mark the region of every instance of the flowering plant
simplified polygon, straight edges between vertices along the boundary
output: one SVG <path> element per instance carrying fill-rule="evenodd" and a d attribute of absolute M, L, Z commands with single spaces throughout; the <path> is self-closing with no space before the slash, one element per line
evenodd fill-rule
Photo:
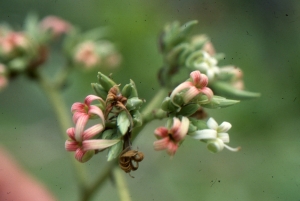
<path fill-rule="evenodd" d="M 216 153 L 221 151 L 225 148 L 236 153 L 241 147 L 233 148 L 228 146 L 230 123 L 224 122 L 219 125 L 212 117 L 208 118 L 205 108 L 216 109 L 228 107 L 238 103 L 242 100 L 259 97 L 259 94 L 244 90 L 244 86 L 241 69 L 234 66 L 218 67 L 218 61 L 223 58 L 223 54 L 216 52 L 209 38 L 205 35 L 190 36 L 190 32 L 197 22 L 192 20 L 183 25 L 177 22 L 169 24 L 163 29 L 159 39 L 159 46 L 164 61 L 163 67 L 158 70 L 158 78 L 161 88 L 153 97 L 152 101 L 147 101 L 138 96 L 138 87 L 132 79 L 124 86 L 101 72 L 97 73 L 97 82 L 90 83 L 95 93 L 87 95 L 83 103 L 75 102 L 71 107 L 71 112 L 73 116 L 71 124 L 70 112 L 65 109 L 60 92 L 66 82 L 71 71 L 77 68 L 84 72 L 92 69 L 115 68 L 121 61 L 121 57 L 115 45 L 105 38 L 106 29 L 98 28 L 84 33 L 70 23 L 55 16 L 50 16 L 40 21 L 35 15 L 30 15 L 25 21 L 24 29 L 19 32 L 8 26 L 0 25 L 0 89 L 4 89 L 15 76 L 24 74 L 36 81 L 43 88 L 56 112 L 65 140 L 65 149 L 70 152 L 74 152 L 72 159 L 78 171 L 82 171 L 82 163 L 91 159 L 94 155 L 107 150 L 107 160 L 114 162 L 108 163 L 108 167 L 96 182 L 89 187 L 85 184 L 85 180 L 78 172 L 76 176 L 82 187 L 82 200 L 89 200 L 96 190 L 112 171 L 117 182 L 123 179 L 118 171 L 122 170 L 127 173 L 139 169 L 139 164 L 147 155 L 138 150 L 133 149 L 132 143 L 146 125 L 153 120 L 157 119 L 166 121 L 166 125 L 154 129 L 154 136 L 158 139 L 152 143 L 156 151 L 165 150 L 173 158 L 184 141 L 188 137 L 204 142 L 210 152 Z M 52 81 L 43 70 L 42 66 L 48 61 L 48 57 L 51 52 L 51 45 L 57 41 L 61 42 L 66 64 Z M 186 77 L 179 82 L 173 78 L 179 73 Z"/>

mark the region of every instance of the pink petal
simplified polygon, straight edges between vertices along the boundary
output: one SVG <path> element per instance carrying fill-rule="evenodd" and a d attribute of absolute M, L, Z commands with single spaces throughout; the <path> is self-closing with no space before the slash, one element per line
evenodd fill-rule
<path fill-rule="evenodd" d="M 102 111 L 99 107 L 92 105 L 91 105 L 88 112 L 90 114 L 94 114 L 98 115 L 101 119 L 103 124 L 105 124 L 105 119 Z"/>
<path fill-rule="evenodd" d="M 76 124 L 78 120 L 81 116 L 88 115 L 85 113 L 79 112 L 75 112 L 73 115 L 72 119 L 75 124 Z"/>
<path fill-rule="evenodd" d="M 174 143 L 171 143 L 171 141 L 168 145 L 167 150 L 168 154 L 172 156 L 175 154 L 178 148 L 178 145 Z"/>
<path fill-rule="evenodd" d="M 115 144 L 119 142 L 121 140 L 110 140 L 101 139 L 97 140 L 86 140 L 82 142 L 82 146 L 84 150 L 102 150 Z"/>
<path fill-rule="evenodd" d="M 74 141 L 70 141 L 68 139 L 65 143 L 65 149 L 68 151 L 76 151 L 79 147 L 78 143 Z"/>
<path fill-rule="evenodd" d="M 160 127 L 156 129 L 155 128 L 154 134 L 159 137 L 162 138 L 167 137 L 169 133 L 168 129 L 164 127 Z"/>
<path fill-rule="evenodd" d="M 200 82 L 201 78 L 201 72 L 197 70 L 198 71 L 194 71 L 190 73 L 190 77 L 192 80 L 193 84 L 195 84 L 195 85 Z"/>
<path fill-rule="evenodd" d="M 184 82 L 177 86 L 172 92 L 170 96 L 170 97 L 173 103 L 174 96 L 179 93 L 179 92 L 192 86 L 194 85 L 189 81 L 185 81 L 187 82 Z"/>
<path fill-rule="evenodd" d="M 94 95 L 88 95 L 85 99 L 85 101 L 84 101 L 86 105 L 90 106 L 91 102 L 95 100 L 100 100 L 101 101 L 102 100 L 103 102 L 102 98 L 99 97 Z"/>
<path fill-rule="evenodd" d="M 89 139 L 93 137 L 102 131 L 104 127 L 102 124 L 97 124 L 87 129 L 83 132 L 83 140 L 85 140 Z"/>
<path fill-rule="evenodd" d="M 83 131 L 86 125 L 89 118 L 89 116 L 87 115 L 82 115 L 77 121 L 75 127 L 75 137 L 76 141 L 81 142 L 83 137 L 82 134 L 83 136 Z"/>
<path fill-rule="evenodd" d="M 205 87 L 201 89 L 201 93 L 205 94 L 208 98 L 210 100 L 211 100 L 213 96 L 213 92 L 210 88 L 206 87 Z"/>
<path fill-rule="evenodd" d="M 200 90 L 193 86 L 194 87 L 190 87 L 188 91 L 185 93 L 184 98 L 184 103 L 187 103 L 192 99 L 197 96 L 200 92 Z"/>
<path fill-rule="evenodd" d="M 178 133 L 178 138 L 176 135 L 177 140 L 180 141 L 186 136 L 188 131 L 189 126 L 189 122 L 190 123 L 188 118 L 184 117 L 182 117 L 180 129 Z"/>
<path fill-rule="evenodd" d="M 72 128 L 68 128 L 66 132 L 69 137 L 74 141 L 76 141 L 75 138 L 75 131 L 74 127 L 70 127 Z"/>
<path fill-rule="evenodd" d="M 83 103 L 77 102 L 73 104 L 71 108 L 71 112 L 73 113 L 77 111 L 78 112 L 85 112 L 84 107 L 85 109 L 85 105 Z"/>
<path fill-rule="evenodd" d="M 160 151 L 158 150 L 163 150 L 167 148 L 169 143 L 170 143 L 170 141 L 168 137 L 161 139 L 154 142 L 153 145 L 155 150 Z"/>
<path fill-rule="evenodd" d="M 82 162 L 82 159 L 85 153 L 85 151 L 84 151 L 80 148 L 78 148 L 75 153 L 75 157 L 77 161 L 78 160 L 80 162 Z"/>

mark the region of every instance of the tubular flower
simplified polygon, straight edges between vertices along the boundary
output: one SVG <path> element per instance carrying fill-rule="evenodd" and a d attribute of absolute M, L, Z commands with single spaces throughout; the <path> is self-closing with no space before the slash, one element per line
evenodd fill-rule
<path fill-rule="evenodd" d="M 194 71 L 190 73 L 190 80 L 186 81 L 179 85 L 175 88 L 170 96 L 171 98 L 171 100 L 173 100 L 175 95 L 183 90 L 188 89 L 184 94 L 183 97 L 184 103 L 187 103 L 192 99 L 201 93 L 207 96 L 209 101 L 213 96 L 213 91 L 209 88 L 207 87 L 208 81 L 208 79 L 206 75 L 201 73 L 200 71 Z"/>
<path fill-rule="evenodd" d="M 68 151 L 75 151 L 75 158 L 80 162 L 85 162 L 89 160 L 94 154 L 96 149 L 97 150 L 102 150 L 113 145 L 119 141 L 120 140 L 91 140 L 94 136 L 100 133 L 104 128 L 102 124 L 97 124 L 83 131 L 77 136 L 76 136 L 74 127 L 67 129 L 67 133 L 70 139 L 68 139 L 65 143 L 65 149 Z M 96 142 L 97 146 L 94 146 Z"/>
<path fill-rule="evenodd" d="M 233 148 L 225 144 L 225 143 L 229 143 L 229 134 L 226 132 L 231 128 L 231 124 L 227 122 L 224 122 L 220 125 L 218 125 L 216 121 L 212 118 L 210 118 L 207 123 L 207 125 L 209 129 L 205 129 L 196 131 L 192 136 L 195 139 L 201 140 L 207 143 L 208 148 L 211 152 L 216 153 L 221 151 L 225 148 L 224 147 L 231 151 L 239 151 L 241 147 Z"/>
<path fill-rule="evenodd" d="M 0 42 L 0 48 L 4 54 L 9 54 L 14 51 L 18 48 L 26 49 L 29 45 L 29 41 L 25 35 L 23 33 L 19 32 L 11 32 L 6 35 L 7 36 L 1 37 Z"/>
<path fill-rule="evenodd" d="M 195 68 L 204 72 L 207 76 L 209 80 L 212 80 L 215 76 L 215 75 L 219 73 L 219 67 L 217 67 L 217 61 L 214 57 L 210 56 L 210 54 L 205 51 L 202 52 L 202 57 L 203 57 L 199 62 L 195 62 L 194 67 L 195 65 Z"/>
<path fill-rule="evenodd" d="M 178 118 L 174 117 L 173 120 L 173 124 L 171 128 L 161 127 L 157 128 L 154 132 L 158 140 L 154 142 L 154 149 L 157 150 L 162 150 L 167 149 L 168 154 L 172 156 L 174 155 L 178 148 L 180 143 L 184 138 L 188 132 L 189 122 L 188 118 L 184 117 L 183 116 L 181 122 Z"/>
<path fill-rule="evenodd" d="M 101 60 L 101 59 L 96 50 L 96 46 L 94 42 L 90 41 L 88 41 L 78 45 L 77 50 L 74 56 L 74 60 L 79 63 L 83 64 L 85 67 L 90 68 L 99 64 Z"/>
<path fill-rule="evenodd" d="M 95 100 L 100 100 L 103 104 L 104 102 L 100 97 L 93 95 L 88 95 L 85 99 L 84 103 L 77 102 L 72 105 L 71 110 L 73 114 L 73 122 L 76 124 L 75 129 L 76 136 L 79 137 L 80 133 L 82 133 L 86 124 L 89 118 L 98 117 L 101 119 L 103 126 L 105 123 L 105 121 L 104 116 L 102 110 L 98 107 L 94 105 L 91 105 L 91 102 Z"/>
<path fill-rule="evenodd" d="M 55 16 L 47 16 L 41 21 L 40 26 L 42 30 L 50 30 L 53 34 L 56 38 L 57 37 L 63 34 L 67 33 L 71 30 L 72 26 L 66 21 L 62 19 Z"/>

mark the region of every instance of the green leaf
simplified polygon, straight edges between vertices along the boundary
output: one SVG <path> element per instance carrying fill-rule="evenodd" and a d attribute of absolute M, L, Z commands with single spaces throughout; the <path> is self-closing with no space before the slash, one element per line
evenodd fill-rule
<path fill-rule="evenodd" d="M 117 157 L 118 157 L 121 152 L 123 148 L 123 142 L 121 139 L 121 141 L 114 145 L 109 148 L 107 161 L 110 161 Z"/>
<path fill-rule="evenodd" d="M 130 125 L 130 122 L 128 118 L 127 112 L 125 110 L 121 112 L 118 115 L 117 119 L 117 123 L 119 130 L 122 134 L 123 135 L 125 135 L 127 132 Z"/>
<path fill-rule="evenodd" d="M 209 84 L 209 86 L 213 91 L 216 94 L 229 98 L 241 100 L 245 100 L 250 99 L 257 98 L 261 96 L 260 93 L 256 93 L 242 90 L 237 89 L 228 83 L 224 82 L 215 82 L 211 84 Z"/>
<path fill-rule="evenodd" d="M 218 109 L 228 107 L 240 102 L 239 100 L 235 100 L 227 99 L 223 97 L 218 96 L 214 96 L 211 101 L 205 104 L 202 104 L 200 105 L 206 108 L 213 109 Z"/>
<path fill-rule="evenodd" d="M 181 112 L 176 113 L 179 115 L 185 116 L 189 116 L 195 113 L 200 107 L 198 104 L 192 103 L 190 104 L 188 104 L 182 107 L 180 111 Z"/>

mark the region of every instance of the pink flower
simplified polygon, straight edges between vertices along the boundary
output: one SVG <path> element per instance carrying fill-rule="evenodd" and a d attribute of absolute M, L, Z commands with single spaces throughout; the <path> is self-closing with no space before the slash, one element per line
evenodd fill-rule
<path fill-rule="evenodd" d="M 10 32 L 5 36 L 0 38 L 0 47 L 5 54 L 9 54 L 13 51 L 18 48 L 27 48 L 29 44 L 29 42 L 27 38 L 23 33 L 19 32 Z"/>
<path fill-rule="evenodd" d="M 190 73 L 190 80 L 186 81 L 179 85 L 175 88 L 170 96 L 172 101 L 173 101 L 175 95 L 183 90 L 188 89 L 184 94 L 183 97 L 184 103 L 187 103 L 192 99 L 201 93 L 207 96 L 209 100 L 213 97 L 213 91 L 209 88 L 207 87 L 208 81 L 208 79 L 206 75 L 201 73 L 200 71 L 194 71 Z"/>
<path fill-rule="evenodd" d="M 81 63 L 85 66 L 89 68 L 94 66 L 100 63 L 101 59 L 96 50 L 96 46 L 94 42 L 88 41 L 79 45 L 75 54 L 74 58 L 76 62 Z"/>
<path fill-rule="evenodd" d="M 40 24 L 42 30 L 51 30 L 54 36 L 57 37 L 70 31 L 72 27 L 68 22 L 62 19 L 55 16 L 48 16 L 42 20 Z"/>
<path fill-rule="evenodd" d="M 178 148 L 181 141 L 183 140 L 187 133 L 189 126 L 189 122 L 188 118 L 184 117 L 183 116 L 181 122 L 178 118 L 174 117 L 173 120 L 173 124 L 171 128 L 169 129 L 165 127 L 161 127 L 157 128 L 154 132 L 157 137 L 160 140 L 155 141 L 153 145 L 155 150 L 162 150 L 167 149 L 168 154 L 172 156 L 174 155 Z"/>
<path fill-rule="evenodd" d="M 104 105 L 104 101 L 99 97 L 94 95 L 88 95 L 85 99 L 84 103 L 77 102 L 72 105 L 71 110 L 73 114 L 73 121 L 76 125 L 75 126 L 75 137 L 76 135 L 78 139 L 80 137 L 78 136 L 82 133 L 87 122 L 90 118 L 99 117 L 101 120 L 103 126 L 105 123 L 105 119 L 102 110 L 98 107 L 94 105 L 91 105 L 92 101 L 97 100 L 103 103 Z"/>
<path fill-rule="evenodd" d="M 102 150 L 115 144 L 120 141 L 118 140 L 92 140 L 93 137 L 103 131 L 104 127 L 102 124 L 97 124 L 83 131 L 77 136 L 76 136 L 74 127 L 67 129 L 67 133 L 70 139 L 68 139 L 65 143 L 65 149 L 68 151 L 75 151 L 75 158 L 80 162 L 85 162 L 89 160 L 94 154 L 96 149 L 97 150 Z M 94 145 L 96 144 L 97 146 Z"/>

